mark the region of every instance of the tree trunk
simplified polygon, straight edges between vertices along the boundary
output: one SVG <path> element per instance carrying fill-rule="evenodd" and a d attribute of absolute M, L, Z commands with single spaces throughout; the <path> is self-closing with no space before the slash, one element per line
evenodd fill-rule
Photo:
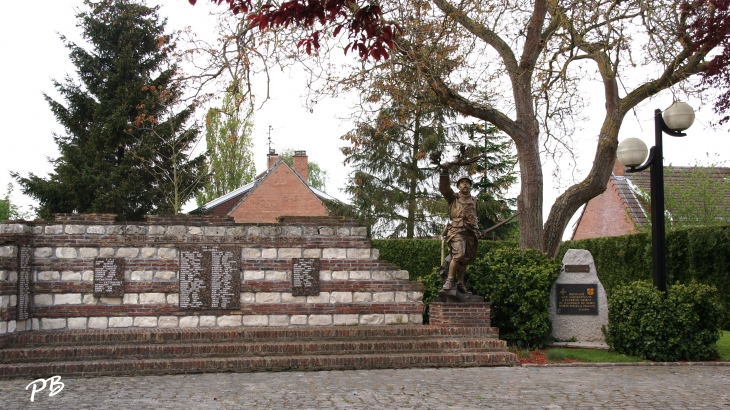
<path fill-rule="evenodd" d="M 420 140 L 420 122 L 419 113 L 416 113 L 413 137 L 410 170 L 410 176 L 408 198 L 408 211 L 406 225 L 407 234 L 406 235 L 407 238 L 414 238 L 415 228 L 415 218 L 417 205 L 416 200 L 416 194 L 418 174 L 418 162 L 417 157 Z"/>

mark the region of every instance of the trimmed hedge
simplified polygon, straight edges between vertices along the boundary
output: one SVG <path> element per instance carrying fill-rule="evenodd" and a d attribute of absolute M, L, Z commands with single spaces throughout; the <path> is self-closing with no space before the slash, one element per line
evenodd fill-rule
<path fill-rule="evenodd" d="M 617 286 L 609 299 L 609 326 L 603 329 L 607 342 L 612 349 L 620 353 L 655 361 L 672 361 L 687 360 L 691 361 L 710 360 L 717 358 L 719 354 L 716 344 L 721 335 L 720 330 L 721 307 L 718 301 L 717 288 L 695 282 L 685 285 L 678 283 L 668 288 L 666 297 L 650 283 L 638 281 L 624 286 Z"/>
<path fill-rule="evenodd" d="M 435 239 L 374 239 L 371 241 L 372 247 L 380 250 L 380 259 L 393 263 L 403 270 L 408 270 L 411 281 L 428 276 L 434 268 L 440 267 L 441 261 L 441 240 Z M 517 243 L 506 241 L 483 241 L 478 241 L 477 260 L 491 250 L 505 248 L 519 248 Z M 444 256 L 448 255 L 448 245 L 444 244 Z"/>
<path fill-rule="evenodd" d="M 718 289 L 722 306 L 725 313 L 721 321 L 723 329 L 730 329 L 730 288 L 730 225 L 722 226 L 684 229 L 666 233 L 667 257 L 667 283 L 690 283 L 692 280 L 714 286 Z M 645 233 L 630 235 L 599 238 L 563 242 L 558 259 L 560 261 L 568 249 L 584 249 L 590 251 L 596 263 L 598 275 L 609 297 L 617 286 L 627 284 L 638 280 L 652 282 L 651 236 Z"/>

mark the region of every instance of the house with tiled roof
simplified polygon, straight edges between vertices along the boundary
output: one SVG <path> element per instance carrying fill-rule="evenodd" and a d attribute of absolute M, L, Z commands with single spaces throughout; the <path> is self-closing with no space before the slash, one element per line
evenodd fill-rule
<path fill-rule="evenodd" d="M 623 165 L 616 161 L 605 192 L 589 201 L 583 209 L 579 218 L 574 227 L 572 240 L 609 236 L 616 236 L 635 233 L 650 226 L 650 208 L 646 198 L 650 197 L 650 170 L 633 173 L 624 173 Z M 664 168 L 664 174 L 665 194 L 671 195 L 670 187 L 689 187 L 692 181 L 691 174 L 698 168 L 694 167 L 683 167 L 669 166 Z M 730 181 L 730 168 L 714 167 L 707 175 L 715 181 Z M 726 214 L 730 215 L 730 190 L 725 190 L 724 199 L 714 206 L 719 206 L 727 210 Z M 675 198 L 675 202 L 680 204 L 684 201 L 692 201 L 685 198 Z M 671 207 L 664 204 L 671 219 L 672 212 Z"/>
<path fill-rule="evenodd" d="M 313 187 L 308 181 L 308 159 L 306 151 L 295 151 L 293 158 L 293 168 L 279 159 L 276 152 L 271 149 L 268 156 L 268 168 L 253 181 L 203 205 L 206 212 L 216 215 L 233 217 L 236 222 L 247 223 L 268 223 L 277 222 L 277 218 L 283 216 L 329 216 L 325 201 L 338 201 L 333 197 Z"/>

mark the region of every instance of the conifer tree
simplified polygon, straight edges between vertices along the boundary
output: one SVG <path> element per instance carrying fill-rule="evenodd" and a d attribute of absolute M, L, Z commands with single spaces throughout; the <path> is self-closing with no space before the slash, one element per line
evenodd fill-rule
<path fill-rule="evenodd" d="M 178 183 L 198 184 L 203 178 L 200 168 L 204 157 L 190 158 L 189 154 L 198 131 L 185 128 L 193 107 L 189 106 L 174 113 L 181 91 L 174 83 L 175 65 L 170 62 L 174 39 L 165 33 L 166 20 L 159 17 L 157 8 L 148 7 L 142 2 L 130 0 L 105 0 L 98 2 L 84 0 L 84 9 L 77 16 L 84 40 L 92 47 L 88 50 L 62 36 L 76 70 L 77 79 L 68 76 L 63 82 L 54 81 L 54 85 L 65 101 L 61 102 L 44 95 L 58 121 L 65 129 L 65 135 L 53 135 L 61 155 L 52 162 L 56 167 L 47 179 L 31 174 L 26 178 L 13 173 L 24 193 L 40 201 L 39 215 L 46 218 L 57 212 L 102 213 L 116 213 L 120 220 L 139 220 L 147 213 L 172 211 L 195 194 L 195 188 L 186 190 L 186 195 L 177 196 L 177 204 L 170 203 L 171 182 L 162 178 L 160 171 L 169 170 L 172 163 L 177 163 Z M 174 138 L 174 152 L 169 151 Z"/>

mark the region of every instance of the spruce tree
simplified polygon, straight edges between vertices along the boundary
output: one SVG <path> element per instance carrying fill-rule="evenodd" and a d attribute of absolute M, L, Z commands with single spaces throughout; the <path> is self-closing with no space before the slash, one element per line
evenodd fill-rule
<path fill-rule="evenodd" d="M 184 128 L 193 108 L 187 107 L 179 112 L 173 112 L 181 91 L 173 82 L 176 66 L 170 62 L 174 43 L 172 37 L 164 33 L 166 20 L 159 17 L 157 9 L 133 0 L 106 0 L 99 2 L 84 0 L 84 9 L 77 16 L 84 40 L 92 47 L 88 50 L 62 36 L 76 70 L 77 79 L 68 77 L 62 82 L 54 81 L 54 85 L 65 101 L 59 102 L 45 95 L 52 111 L 66 131 L 64 135 L 53 135 L 61 155 L 52 162 L 56 167 L 47 179 L 31 174 L 27 178 L 12 174 L 22 186 L 22 191 L 40 201 L 39 215 L 46 218 L 57 212 L 100 213 L 116 213 L 119 220 L 139 220 L 147 213 L 173 211 L 195 194 L 195 189 L 187 189 L 187 198 L 177 197 L 178 205 L 170 202 L 171 181 L 164 180 L 161 172 L 169 170 L 173 163 L 177 164 L 178 179 L 194 185 L 204 178 L 200 168 L 205 158 L 190 159 L 188 154 L 197 134 L 197 130 Z"/>

